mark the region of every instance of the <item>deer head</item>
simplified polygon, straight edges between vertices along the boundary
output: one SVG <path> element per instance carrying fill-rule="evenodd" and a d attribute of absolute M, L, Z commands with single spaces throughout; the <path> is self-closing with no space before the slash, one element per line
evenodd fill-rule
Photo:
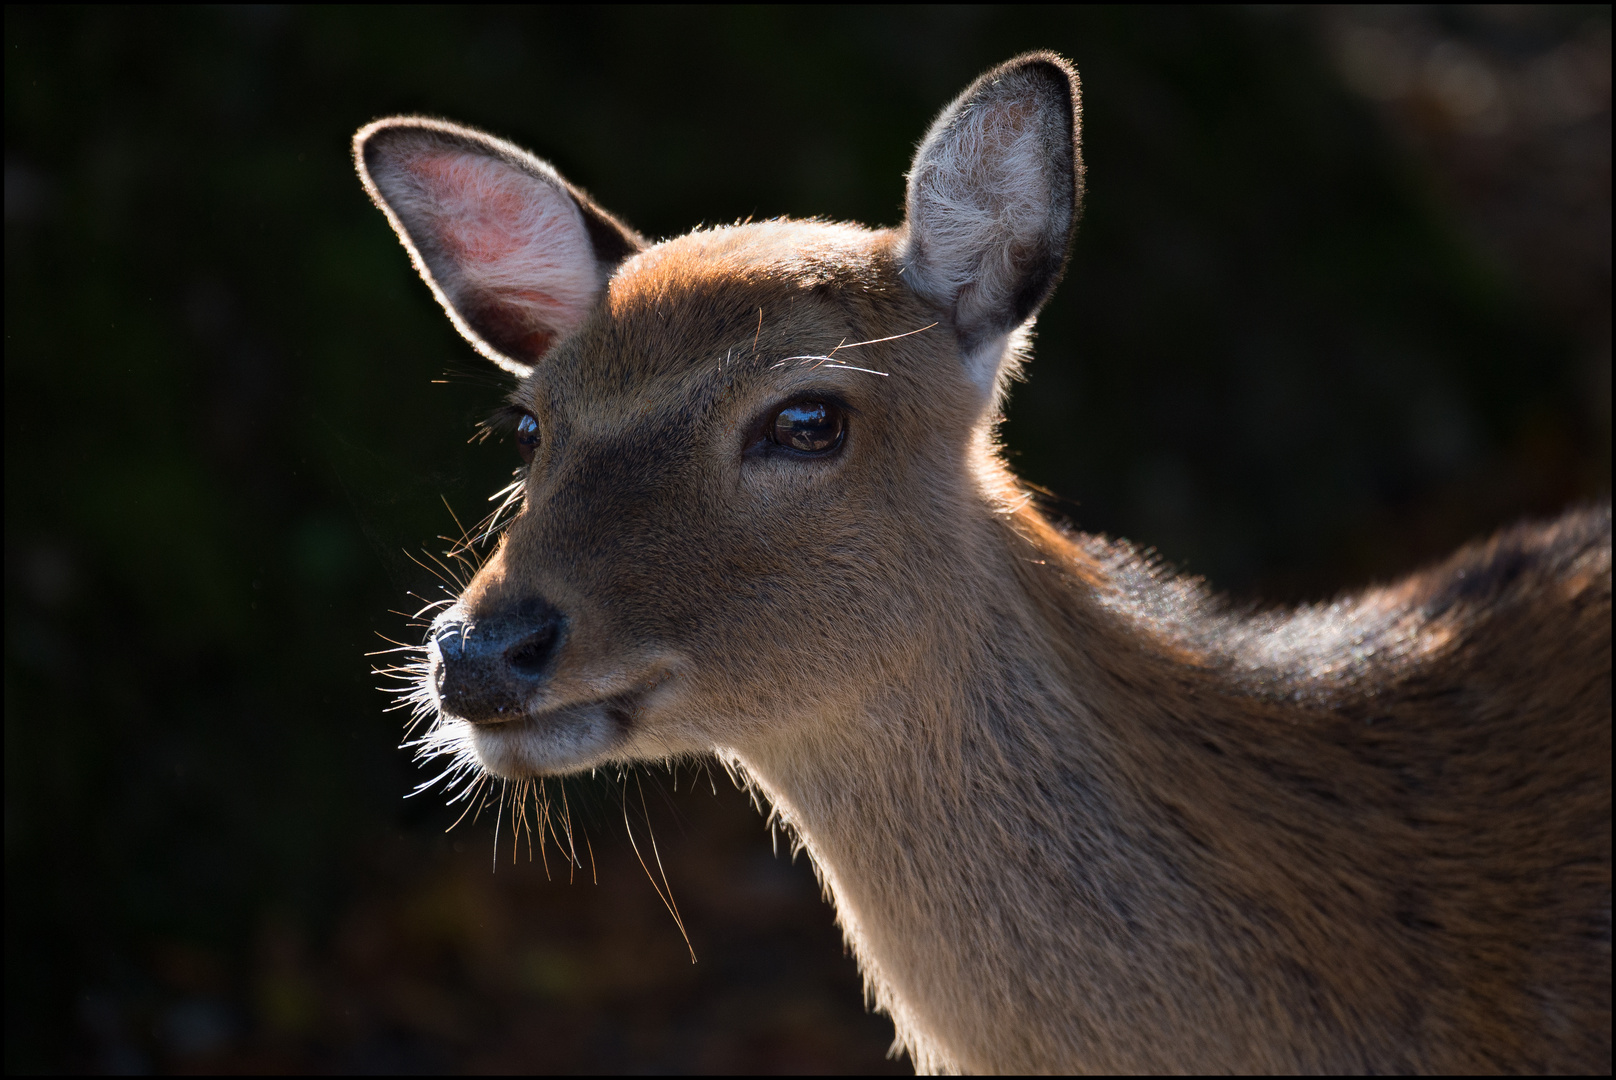
<path fill-rule="evenodd" d="M 992 434 L 1005 384 L 1023 357 L 1026 332 L 1062 271 L 1080 193 L 1077 75 L 1061 58 L 1034 53 L 985 74 L 940 115 L 918 150 L 908 182 L 906 222 L 895 230 L 782 220 L 709 229 L 650 245 L 536 157 L 492 136 L 435 120 L 397 117 L 370 124 L 355 137 L 355 159 L 366 186 L 455 326 L 483 355 L 520 378 L 505 414 L 526 465 L 520 511 L 458 602 L 435 619 L 427 690 L 441 715 L 440 736 L 499 777 L 524 777 L 801 736 L 847 716 L 859 702 L 888 692 L 938 640 L 961 633 L 955 599 L 982 586 L 975 535 L 1014 489 L 996 459 Z"/>

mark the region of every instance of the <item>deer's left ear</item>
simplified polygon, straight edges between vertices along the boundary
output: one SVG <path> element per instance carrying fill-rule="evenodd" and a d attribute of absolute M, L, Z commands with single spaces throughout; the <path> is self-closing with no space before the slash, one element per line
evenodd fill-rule
<path fill-rule="evenodd" d="M 1081 196 L 1082 168 L 1079 144 L 1080 90 L 1076 69 L 1052 52 L 1022 55 L 982 76 L 939 115 L 917 152 L 908 180 L 903 274 L 912 288 L 942 309 L 957 336 L 968 377 L 991 399 L 1012 333 L 1031 319 L 1053 290 L 1063 270 Z"/>
<path fill-rule="evenodd" d="M 402 117 L 378 121 L 360 130 L 354 138 L 355 162 L 368 193 L 386 214 L 416 266 L 460 332 L 485 356 L 514 373 L 524 375 L 559 341 L 576 329 L 599 299 L 609 274 L 621 261 L 644 246 L 639 237 L 562 178 L 549 164 L 509 143 L 471 129 L 424 118 Z"/>

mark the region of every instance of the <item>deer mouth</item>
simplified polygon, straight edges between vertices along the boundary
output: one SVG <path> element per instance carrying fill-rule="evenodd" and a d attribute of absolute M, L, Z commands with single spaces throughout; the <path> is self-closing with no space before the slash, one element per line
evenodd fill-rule
<path fill-rule="evenodd" d="M 565 725 L 573 714 L 601 712 L 625 728 L 631 724 L 644 691 L 631 691 L 597 699 L 571 702 L 534 708 L 513 707 L 499 710 L 499 715 L 474 718 L 454 717 L 482 730 L 494 731 L 512 728 L 544 728 Z"/>
<path fill-rule="evenodd" d="M 525 688 L 510 681 L 488 683 L 463 676 L 446 686 L 441 663 L 435 662 L 425 682 L 441 717 L 442 734 L 437 741 L 462 753 L 468 751 L 486 773 L 504 779 L 522 779 L 577 772 L 628 756 L 631 745 L 644 740 L 648 727 L 647 718 L 668 708 L 684 658 L 663 652 L 627 665 L 634 675 L 618 670 Z"/>
<path fill-rule="evenodd" d="M 665 681 L 666 676 L 647 685 L 592 700 L 511 711 L 509 718 L 468 723 L 470 743 L 484 769 L 497 776 L 512 779 L 572 772 L 592 767 L 614 756 L 631 738 L 644 709 L 645 699 Z"/>

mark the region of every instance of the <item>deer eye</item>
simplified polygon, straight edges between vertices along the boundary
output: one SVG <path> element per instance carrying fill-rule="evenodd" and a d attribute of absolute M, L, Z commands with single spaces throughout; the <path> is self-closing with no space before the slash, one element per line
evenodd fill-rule
<path fill-rule="evenodd" d="M 845 429 L 845 420 L 841 409 L 832 403 L 813 401 L 789 404 L 776 413 L 768 433 L 769 440 L 780 446 L 806 454 L 824 454 L 836 449 L 842 441 Z"/>
<path fill-rule="evenodd" d="M 519 453 L 524 464 L 531 463 L 540 443 L 540 434 L 538 422 L 531 413 L 524 413 L 517 423 L 515 430 L 515 440 Z"/>

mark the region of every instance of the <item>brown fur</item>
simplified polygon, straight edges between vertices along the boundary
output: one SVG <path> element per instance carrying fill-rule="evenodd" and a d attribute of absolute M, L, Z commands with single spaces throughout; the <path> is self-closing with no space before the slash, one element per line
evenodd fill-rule
<path fill-rule="evenodd" d="M 1281 614 L 1238 615 L 1115 543 L 1065 531 L 1041 517 L 996 453 L 993 406 L 965 369 L 951 309 L 907 284 L 905 232 L 783 221 L 695 232 L 626 257 L 581 325 L 534 365 L 511 399 L 544 429 L 520 513 L 447 620 L 461 636 L 538 602 L 566 617 L 553 667 L 510 715 L 471 724 L 483 766 L 513 776 L 715 751 L 763 795 L 809 851 L 877 1002 L 922 1071 L 1609 1071 L 1610 1059 L 1610 516 L 1608 506 L 1505 532 L 1407 580 L 1326 606 Z M 804 395 L 844 402 L 850 421 L 841 451 L 813 461 L 744 457 L 746 435 L 777 403 Z"/>

